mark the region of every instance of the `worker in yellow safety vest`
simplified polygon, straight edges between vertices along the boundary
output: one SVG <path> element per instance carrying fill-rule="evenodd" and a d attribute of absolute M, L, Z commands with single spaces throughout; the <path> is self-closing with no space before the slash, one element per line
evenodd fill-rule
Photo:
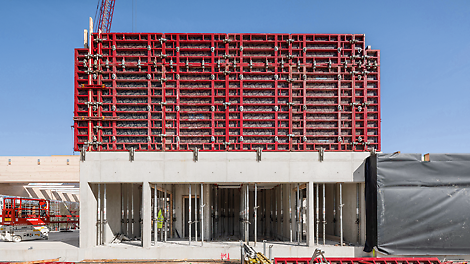
<path fill-rule="evenodd" d="M 162 227 L 163 229 L 163 224 L 164 218 L 162 214 L 162 210 L 160 209 L 158 213 L 157 220 L 157 228 L 161 229 Z"/>

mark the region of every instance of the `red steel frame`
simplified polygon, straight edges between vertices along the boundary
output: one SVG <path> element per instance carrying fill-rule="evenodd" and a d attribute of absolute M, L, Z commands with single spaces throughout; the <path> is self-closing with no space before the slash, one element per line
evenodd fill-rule
<path fill-rule="evenodd" d="M 127 33 L 93 33 L 89 49 L 75 49 L 75 84 L 74 149 L 77 151 L 88 145 L 88 150 L 103 151 L 117 151 L 130 149 L 152 151 L 185 151 L 197 148 L 202 151 L 248 151 L 260 148 L 266 151 L 317 151 L 321 148 L 327 151 L 365 151 L 381 149 L 380 128 L 380 51 L 366 48 L 364 35 L 355 34 L 269 34 Z"/>
<path fill-rule="evenodd" d="M 419 258 L 409 257 L 407 258 L 327 258 L 327 261 L 331 264 L 441 264 L 438 258 Z M 274 264 L 307 264 L 310 262 L 311 258 L 274 258 Z M 313 262 L 316 263 L 321 263 L 321 259 L 316 258 Z"/>

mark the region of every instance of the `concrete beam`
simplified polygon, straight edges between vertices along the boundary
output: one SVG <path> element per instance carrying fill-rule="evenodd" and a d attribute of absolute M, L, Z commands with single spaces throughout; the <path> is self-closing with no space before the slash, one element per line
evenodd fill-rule
<path fill-rule="evenodd" d="M 188 152 L 136 152 L 135 161 L 129 162 L 128 153 L 116 152 L 88 152 L 86 162 L 81 162 L 80 169 L 81 180 L 89 182 L 128 182 L 132 181 L 169 183 L 196 182 L 218 183 L 225 182 L 307 182 L 311 181 L 322 182 L 363 182 L 363 178 L 353 177 L 354 173 L 361 165 L 369 153 L 335 152 L 329 152 L 325 153 L 323 162 L 318 161 L 318 152 L 264 152 L 262 162 L 257 162 L 254 154 L 247 152 L 200 152 L 199 161 L 194 163 L 192 153 Z"/>

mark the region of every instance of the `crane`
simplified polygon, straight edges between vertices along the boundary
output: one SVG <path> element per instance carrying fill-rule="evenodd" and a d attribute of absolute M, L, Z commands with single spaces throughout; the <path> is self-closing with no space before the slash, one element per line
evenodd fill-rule
<path fill-rule="evenodd" d="M 95 15 L 94 32 L 98 32 L 100 31 L 103 33 L 108 33 L 111 31 L 111 27 L 114 9 L 115 4 L 115 0 L 98 0 L 97 10 Z"/>

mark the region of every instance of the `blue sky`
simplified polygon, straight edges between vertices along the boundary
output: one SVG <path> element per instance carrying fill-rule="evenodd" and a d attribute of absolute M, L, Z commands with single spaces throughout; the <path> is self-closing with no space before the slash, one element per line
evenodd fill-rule
<path fill-rule="evenodd" d="M 351 33 L 366 34 L 366 44 L 381 50 L 382 149 L 385 152 L 438 153 L 470 152 L 470 1 L 244 1 L 155 1 L 145 0 L 123 1 L 117 0 L 113 19 L 112 32 L 182 32 L 317 33 Z M 73 134 L 71 129 L 73 113 L 73 50 L 83 44 L 83 29 L 87 28 L 89 16 L 95 16 L 97 0 L 28 1 L 3 1 L 0 16 L 0 155 L 5 156 L 54 155 L 73 154 Z"/>

